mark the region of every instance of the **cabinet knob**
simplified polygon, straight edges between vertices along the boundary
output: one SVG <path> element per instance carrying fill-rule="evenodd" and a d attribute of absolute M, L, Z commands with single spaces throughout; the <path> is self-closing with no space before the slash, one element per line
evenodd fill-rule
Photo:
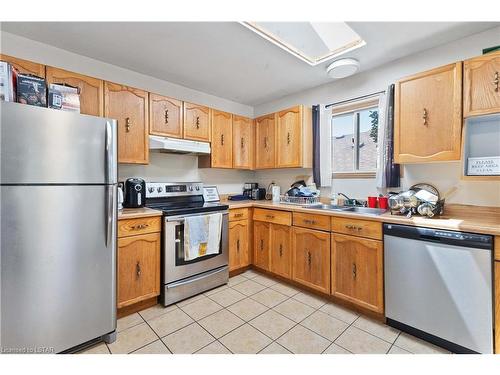
<path fill-rule="evenodd" d="M 166 108 L 164 117 L 165 119 L 165 124 L 168 124 L 168 117 L 169 119 L 168 112 L 168 108 L 167 110 Z"/>
<path fill-rule="evenodd" d="M 428 124 L 428 112 L 426 108 L 424 108 L 423 111 L 422 120 L 423 118 L 423 125 L 427 126 Z"/>
<path fill-rule="evenodd" d="M 492 82 L 495 87 L 494 91 L 497 92 L 499 91 L 499 75 L 498 70 L 496 73 L 495 71 L 494 78 L 493 82 Z"/>
<path fill-rule="evenodd" d="M 141 275 L 141 267 L 140 262 L 137 262 L 136 265 L 136 275 L 138 279 Z"/>
<path fill-rule="evenodd" d="M 196 116 L 196 120 L 195 124 L 197 129 L 201 128 L 200 127 L 200 120 L 199 116 Z"/>
<path fill-rule="evenodd" d="M 353 263 L 352 268 L 352 274 L 354 279 L 356 279 L 357 273 L 357 268 L 355 263 Z"/>
<path fill-rule="evenodd" d="M 129 117 L 127 117 L 125 121 L 125 129 L 127 133 L 130 132 L 131 125 L 131 121 Z"/>

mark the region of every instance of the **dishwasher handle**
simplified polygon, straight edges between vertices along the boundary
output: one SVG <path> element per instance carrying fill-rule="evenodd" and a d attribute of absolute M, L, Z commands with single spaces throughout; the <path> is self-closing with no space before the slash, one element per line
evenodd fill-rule
<path fill-rule="evenodd" d="M 430 242 L 434 242 L 451 245 L 465 247 L 489 250 L 493 250 L 493 236 L 480 234 L 454 231 L 444 230 L 422 227 L 411 226 L 395 224 L 384 224 L 383 229 L 384 236 L 391 236 Z"/>

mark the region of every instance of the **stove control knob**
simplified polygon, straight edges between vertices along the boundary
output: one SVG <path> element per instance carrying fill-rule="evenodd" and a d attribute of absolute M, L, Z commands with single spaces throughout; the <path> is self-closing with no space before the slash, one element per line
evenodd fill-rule
<path fill-rule="evenodd" d="M 191 186 L 189 186 L 189 191 L 193 191 L 193 187 Z"/>
<path fill-rule="evenodd" d="M 196 190 L 199 191 L 200 189 L 200 187 L 198 186 L 196 186 Z"/>
<path fill-rule="evenodd" d="M 155 187 L 149 187 L 148 190 L 150 193 L 153 193 L 155 189 L 153 188 Z"/>
<path fill-rule="evenodd" d="M 157 192 L 160 193 L 163 191 L 162 187 L 157 187 Z"/>

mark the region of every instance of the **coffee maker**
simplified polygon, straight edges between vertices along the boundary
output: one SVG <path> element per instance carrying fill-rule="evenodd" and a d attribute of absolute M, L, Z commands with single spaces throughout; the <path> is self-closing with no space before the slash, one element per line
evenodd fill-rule
<path fill-rule="evenodd" d="M 247 199 L 252 199 L 252 192 L 253 190 L 258 188 L 258 183 L 245 183 L 243 189 L 243 196 Z"/>

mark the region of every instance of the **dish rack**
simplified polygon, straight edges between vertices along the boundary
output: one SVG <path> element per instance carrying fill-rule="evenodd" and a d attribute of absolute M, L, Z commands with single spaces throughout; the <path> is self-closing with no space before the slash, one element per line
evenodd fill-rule
<path fill-rule="evenodd" d="M 312 205 L 320 203 L 320 198 L 318 197 L 299 197 L 287 196 L 285 195 L 280 197 L 280 203 L 284 203 L 294 205 L 298 205 L 305 206 Z"/>

